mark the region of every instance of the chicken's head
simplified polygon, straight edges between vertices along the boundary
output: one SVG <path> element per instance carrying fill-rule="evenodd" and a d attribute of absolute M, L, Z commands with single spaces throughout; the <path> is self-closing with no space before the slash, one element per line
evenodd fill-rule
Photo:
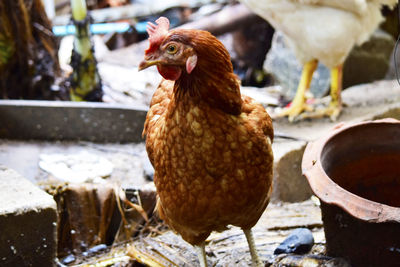
<path fill-rule="evenodd" d="M 139 71 L 154 65 L 156 65 L 160 74 L 166 79 L 171 80 L 178 80 L 184 71 L 189 74 L 191 73 L 196 66 L 197 62 L 197 55 L 190 42 L 184 35 L 178 34 L 174 31 L 169 31 L 169 21 L 166 17 L 161 17 L 156 20 L 156 24 L 149 22 L 147 27 L 147 31 L 149 35 L 149 47 L 145 52 L 145 57 L 139 66 Z"/>

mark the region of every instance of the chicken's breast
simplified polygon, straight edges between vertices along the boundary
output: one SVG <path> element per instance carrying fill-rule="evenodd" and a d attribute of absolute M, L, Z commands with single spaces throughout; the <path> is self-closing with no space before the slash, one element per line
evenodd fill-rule
<path fill-rule="evenodd" d="M 175 102 L 173 93 L 171 101 L 167 108 L 163 108 L 162 96 L 171 95 L 165 91 L 172 90 L 170 82 L 162 82 L 155 95 L 148 116 L 145 128 L 147 136 L 146 143 L 147 150 L 156 171 L 154 179 L 160 200 L 158 204 L 159 211 L 161 216 L 171 228 L 180 233 L 183 238 L 191 244 L 195 244 L 202 241 L 214 230 L 223 231 L 229 223 L 249 230 L 257 222 L 268 203 L 271 190 L 273 157 L 271 145 L 273 136 L 272 121 L 263 107 L 247 97 L 243 97 L 242 113 L 237 116 L 228 114 L 218 109 L 210 107 L 206 102 L 200 103 L 193 101 Z"/>

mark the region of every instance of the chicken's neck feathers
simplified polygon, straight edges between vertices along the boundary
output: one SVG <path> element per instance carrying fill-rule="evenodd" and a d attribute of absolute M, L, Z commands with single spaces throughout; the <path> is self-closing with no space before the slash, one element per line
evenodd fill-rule
<path fill-rule="evenodd" d="M 214 66 L 210 67 L 203 63 L 205 66 L 200 65 L 190 74 L 185 73 L 174 83 L 174 100 L 182 105 L 203 102 L 207 103 L 210 107 L 221 110 L 226 113 L 233 115 L 239 115 L 241 111 L 242 102 L 241 98 L 239 81 L 234 73 L 223 69 L 219 69 Z"/>

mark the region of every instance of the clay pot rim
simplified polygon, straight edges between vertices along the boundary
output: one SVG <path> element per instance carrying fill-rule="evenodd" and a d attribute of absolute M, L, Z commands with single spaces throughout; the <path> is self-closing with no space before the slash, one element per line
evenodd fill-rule
<path fill-rule="evenodd" d="M 400 208 L 395 207 L 383 204 L 360 197 L 346 190 L 330 179 L 322 167 L 321 156 L 323 149 L 330 140 L 337 135 L 347 130 L 369 124 L 399 124 L 400 121 L 393 119 L 381 119 L 383 120 L 368 121 L 356 123 L 340 124 L 333 128 L 327 135 L 307 144 L 302 161 L 302 173 L 307 179 L 312 190 L 319 199 L 325 203 L 336 205 L 340 207 L 356 218 L 366 221 L 375 223 L 390 222 L 400 222 Z"/>

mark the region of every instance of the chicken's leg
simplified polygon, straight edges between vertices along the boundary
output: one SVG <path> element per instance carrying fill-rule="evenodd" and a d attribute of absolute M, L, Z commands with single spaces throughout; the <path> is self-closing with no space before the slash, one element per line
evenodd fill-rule
<path fill-rule="evenodd" d="M 342 73 L 343 65 L 344 64 L 342 64 L 332 69 L 331 70 L 331 87 L 330 91 L 331 99 L 329 106 L 326 108 L 319 110 L 316 111 L 317 117 L 329 116 L 332 121 L 336 121 L 337 116 L 340 114 L 342 106 L 341 94 L 342 86 L 342 79 L 343 71 Z"/>
<path fill-rule="evenodd" d="M 250 252 L 252 259 L 252 265 L 257 267 L 261 267 L 264 266 L 261 261 L 258 255 L 255 244 L 253 236 L 251 229 L 243 229 L 243 231 L 246 237 L 249 247 Z"/>
<path fill-rule="evenodd" d="M 205 242 L 204 242 L 200 245 L 194 245 L 194 247 L 196 250 L 198 258 L 200 263 L 200 267 L 207 267 L 207 262 L 205 248 Z"/>
<path fill-rule="evenodd" d="M 308 106 L 305 102 L 305 95 L 309 88 L 312 78 L 314 72 L 318 64 L 318 60 L 311 60 L 304 65 L 302 73 L 301 78 L 295 97 L 292 102 L 290 107 L 285 109 L 278 115 L 279 117 L 288 116 L 289 121 L 294 121 L 295 117 L 302 113 L 304 110 L 311 111 L 313 107 Z"/>

